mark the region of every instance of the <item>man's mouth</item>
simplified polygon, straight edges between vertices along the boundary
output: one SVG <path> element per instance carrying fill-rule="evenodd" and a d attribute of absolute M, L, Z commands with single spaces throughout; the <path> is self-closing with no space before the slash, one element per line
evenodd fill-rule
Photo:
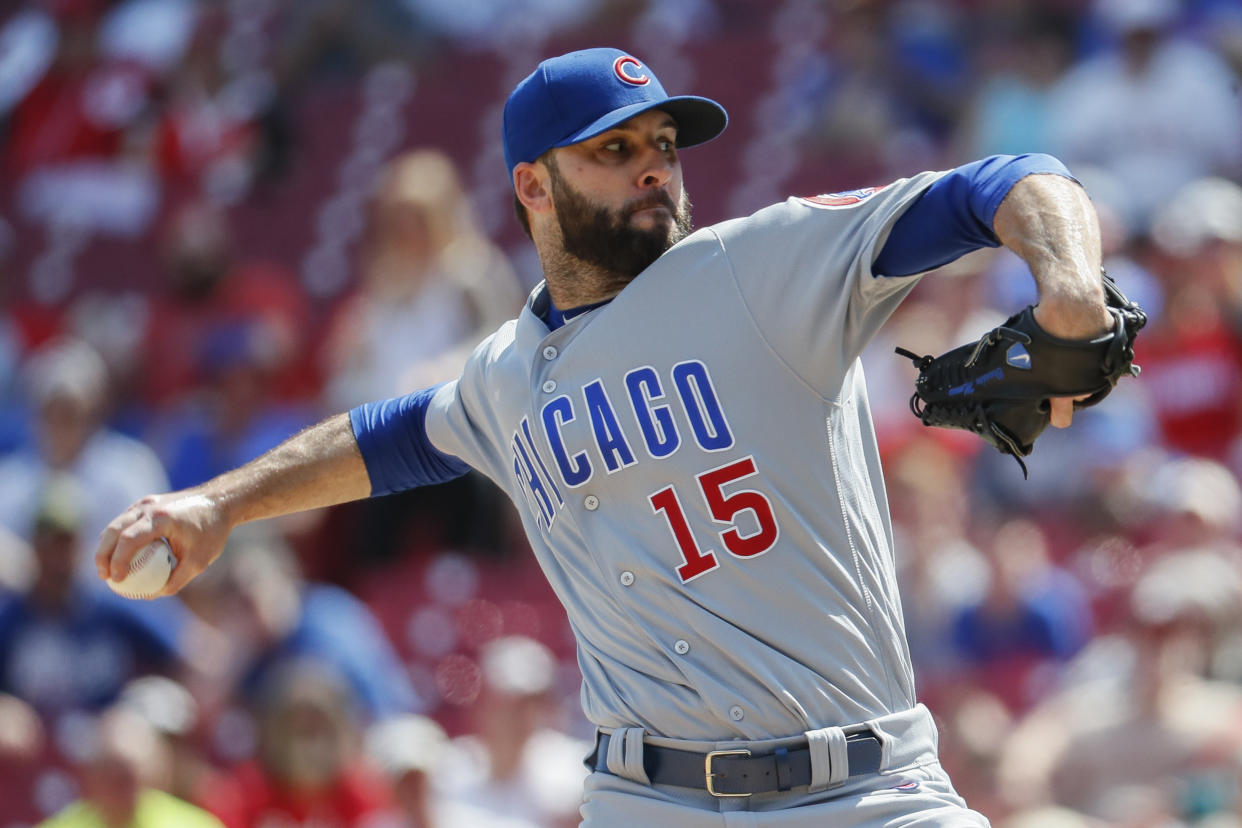
<path fill-rule="evenodd" d="M 670 199 L 664 198 L 650 198 L 629 208 L 628 213 L 631 218 L 647 215 L 656 215 L 664 213 L 670 216 L 675 216 L 675 207 Z"/>

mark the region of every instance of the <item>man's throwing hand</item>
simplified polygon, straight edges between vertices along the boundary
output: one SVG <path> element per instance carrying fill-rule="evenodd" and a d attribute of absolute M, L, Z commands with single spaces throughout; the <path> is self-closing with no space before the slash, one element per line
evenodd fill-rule
<path fill-rule="evenodd" d="M 167 539 L 178 561 L 165 587 L 151 598 L 175 594 L 216 559 L 223 549 L 230 529 L 222 508 L 211 498 L 193 489 L 171 493 L 144 497 L 110 522 L 100 535 L 95 558 L 98 576 L 103 580 L 123 581 L 136 554 L 148 544 L 162 537 Z"/>

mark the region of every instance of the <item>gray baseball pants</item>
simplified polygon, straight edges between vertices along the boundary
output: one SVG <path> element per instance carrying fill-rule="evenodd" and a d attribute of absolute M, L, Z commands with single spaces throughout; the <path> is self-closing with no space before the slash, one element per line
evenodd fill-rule
<path fill-rule="evenodd" d="M 937 754 L 937 730 L 927 708 L 919 705 L 909 710 L 867 722 L 884 746 L 879 773 L 851 777 L 818 791 L 805 786 L 788 791 L 733 798 L 717 798 L 706 791 L 641 782 L 641 759 L 631 756 L 619 773 L 593 772 L 585 782 L 582 828 L 635 828 L 639 826 L 675 826 L 679 828 L 808 828 L 827 825 L 836 828 L 903 828 L 907 826 L 955 828 L 988 828 L 989 820 L 967 807 L 940 766 Z M 791 745 L 798 740 L 782 739 L 747 743 L 678 741 L 649 737 L 648 744 L 700 752 L 741 747 L 760 753 Z"/>

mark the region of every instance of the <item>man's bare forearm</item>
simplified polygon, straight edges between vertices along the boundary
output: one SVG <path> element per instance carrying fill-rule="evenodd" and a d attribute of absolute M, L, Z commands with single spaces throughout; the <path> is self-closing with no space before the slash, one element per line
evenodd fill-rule
<path fill-rule="evenodd" d="M 370 495 L 371 485 L 367 470 L 354 436 L 348 414 L 338 414 L 306 429 L 265 454 L 238 469 L 225 473 L 198 487 L 197 493 L 214 501 L 223 512 L 230 526 L 364 498 Z"/>
<path fill-rule="evenodd" d="M 1095 336 L 1109 329 L 1112 320 L 1106 309 L 1101 276 L 1101 244 L 1098 217 L 1083 187 L 1061 175 L 1035 174 L 1026 177 L 1013 186 L 995 213 L 993 227 L 1000 241 L 1020 256 L 1028 265 L 1039 289 L 1040 301 L 1037 318 L 1050 333 L 1067 338 L 1083 338 Z"/>
<path fill-rule="evenodd" d="M 347 414 L 339 414 L 305 430 L 250 463 L 191 489 L 144 497 L 111 521 L 101 534 L 95 557 L 98 576 L 122 582 L 136 553 L 147 544 L 163 537 L 178 562 L 160 595 L 175 594 L 221 555 L 231 530 L 239 524 L 364 498 L 371 493 L 371 483 Z"/>
<path fill-rule="evenodd" d="M 1012 187 L 993 217 L 993 229 L 1000 241 L 1019 255 L 1028 265 L 1039 290 L 1039 302 L 1034 314 L 1035 320 L 1048 334 L 1067 339 L 1087 339 L 1097 337 L 1112 329 L 1114 321 L 1107 308 L 1103 286 L 1101 241 L 1098 217 L 1084 189 L 1071 179 L 1055 174 L 1034 174 L 1024 178 Z M 1056 427 L 1067 427 L 1073 420 L 1073 399 L 1053 397 L 1050 401 L 1050 423 Z"/>

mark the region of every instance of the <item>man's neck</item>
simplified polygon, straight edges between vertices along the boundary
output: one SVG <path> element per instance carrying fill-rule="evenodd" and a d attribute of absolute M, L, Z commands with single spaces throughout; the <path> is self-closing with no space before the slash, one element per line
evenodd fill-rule
<path fill-rule="evenodd" d="M 616 296 L 634 278 L 629 276 L 592 265 L 558 248 L 549 252 L 540 251 L 540 257 L 549 293 L 553 303 L 560 311 L 604 302 Z"/>

